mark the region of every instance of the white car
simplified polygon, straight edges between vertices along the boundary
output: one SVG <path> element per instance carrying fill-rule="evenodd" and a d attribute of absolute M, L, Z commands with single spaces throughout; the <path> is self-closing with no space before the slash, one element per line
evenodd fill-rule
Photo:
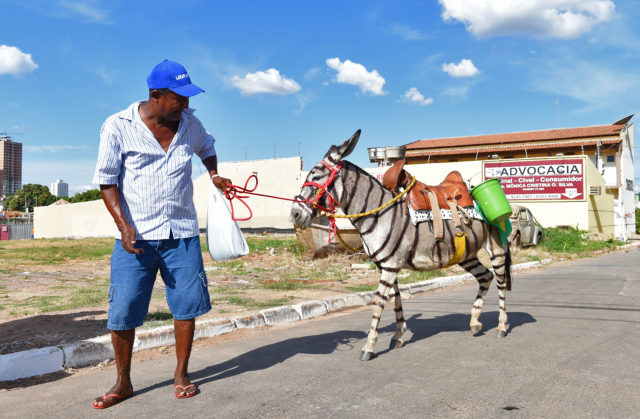
<path fill-rule="evenodd" d="M 514 252 L 525 246 L 536 246 L 542 239 L 543 235 L 532 214 L 528 208 L 518 205 L 512 205 L 512 214 L 510 218 L 512 225 L 512 231 L 509 237 L 509 241 L 512 251 Z"/>

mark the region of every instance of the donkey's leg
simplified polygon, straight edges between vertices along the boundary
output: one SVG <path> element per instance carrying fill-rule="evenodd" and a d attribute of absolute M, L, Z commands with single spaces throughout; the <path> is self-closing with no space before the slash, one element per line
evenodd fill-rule
<path fill-rule="evenodd" d="M 482 329 L 482 324 L 479 320 L 482 310 L 484 300 L 490 285 L 493 278 L 493 273 L 483 265 L 480 262 L 476 256 L 471 259 L 469 259 L 460 263 L 461 266 L 475 277 L 479 283 L 479 289 L 474 303 L 471 310 L 471 314 L 470 327 L 473 334 L 479 333 Z"/>
<path fill-rule="evenodd" d="M 389 300 L 389 293 L 396 280 L 397 273 L 384 270 L 382 270 L 380 282 L 372 303 L 372 320 L 366 344 L 365 345 L 362 350 L 360 360 L 370 360 L 375 356 L 374 347 L 378 338 L 378 327 L 382 312 L 384 308 L 384 303 Z"/>
<path fill-rule="evenodd" d="M 508 274 L 506 261 L 508 257 L 508 247 L 502 248 L 496 242 L 495 247 L 492 251 L 491 263 L 495 272 L 499 297 L 499 307 L 500 311 L 499 316 L 499 321 L 497 331 L 498 337 L 506 337 L 508 326 L 507 321 L 506 302 L 507 280 L 507 276 Z"/>
<path fill-rule="evenodd" d="M 393 285 L 394 293 L 394 308 L 396 320 L 396 331 L 394 335 L 391 340 L 390 349 L 401 348 L 403 344 L 402 336 L 406 330 L 406 323 L 403 315 L 402 302 L 399 287 L 396 280 Z"/>

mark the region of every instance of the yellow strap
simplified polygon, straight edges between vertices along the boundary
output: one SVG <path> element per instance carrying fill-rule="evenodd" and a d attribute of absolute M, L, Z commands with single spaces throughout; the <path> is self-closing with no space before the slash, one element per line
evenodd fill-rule
<path fill-rule="evenodd" d="M 385 204 L 373 210 L 364 213 L 352 214 L 347 214 L 343 215 L 326 213 L 325 211 L 319 211 L 320 215 L 322 215 L 331 218 L 357 218 L 370 215 L 379 212 L 384 209 L 391 205 L 400 199 L 412 189 L 416 182 L 415 177 L 412 177 L 412 180 L 405 190 L 401 193 Z"/>
<path fill-rule="evenodd" d="M 347 244 L 341 236 L 339 232 L 339 230 L 336 226 L 336 235 L 342 244 L 348 249 L 352 251 L 356 252 L 362 249 L 363 247 L 361 246 L 358 248 L 351 247 L 351 246 Z"/>
<path fill-rule="evenodd" d="M 460 262 L 465 253 L 466 249 L 466 236 L 464 232 L 456 232 L 454 239 L 455 253 L 452 258 L 448 263 L 447 267 L 454 265 Z"/>

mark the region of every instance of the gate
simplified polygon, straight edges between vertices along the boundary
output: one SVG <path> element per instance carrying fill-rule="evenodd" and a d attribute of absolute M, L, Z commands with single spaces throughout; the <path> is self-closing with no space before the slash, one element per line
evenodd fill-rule
<path fill-rule="evenodd" d="M 4 224 L 0 225 L 0 240 L 16 240 L 29 239 L 33 238 L 32 231 L 33 233 L 33 223 L 22 223 L 18 224 Z"/>

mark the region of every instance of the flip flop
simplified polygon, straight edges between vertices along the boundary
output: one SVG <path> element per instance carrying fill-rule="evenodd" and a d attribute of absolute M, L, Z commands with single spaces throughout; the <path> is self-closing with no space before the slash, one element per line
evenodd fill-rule
<path fill-rule="evenodd" d="M 176 398 L 180 399 L 193 397 L 194 396 L 198 393 L 198 390 L 195 384 L 191 384 L 184 386 L 176 385 L 174 386 L 175 394 Z M 192 387 L 196 390 L 192 393 L 187 393 L 186 390 Z M 180 392 L 186 393 L 183 395 L 179 395 Z"/>
<path fill-rule="evenodd" d="M 101 406 L 97 405 L 95 399 L 92 403 L 92 407 L 96 409 L 105 409 L 117 404 L 133 395 L 133 392 L 126 395 L 121 395 L 114 393 L 109 394 L 105 393 L 102 397 L 102 399 L 103 405 Z M 112 403 L 113 404 L 109 404 L 105 401 L 110 398 L 114 398 L 117 400 Z"/>

